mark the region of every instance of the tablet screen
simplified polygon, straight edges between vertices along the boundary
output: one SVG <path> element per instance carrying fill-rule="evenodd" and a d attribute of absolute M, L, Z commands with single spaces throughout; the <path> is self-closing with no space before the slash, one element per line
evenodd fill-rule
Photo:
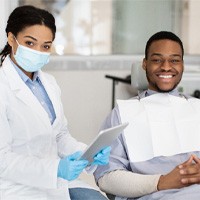
<path fill-rule="evenodd" d="M 83 153 L 80 159 L 85 159 L 89 161 L 89 163 L 93 162 L 93 157 L 101 150 L 106 147 L 111 145 L 111 144 L 123 131 L 126 127 L 127 127 L 128 123 L 125 123 L 118 125 L 114 127 L 100 131 L 96 138 L 93 141 L 86 149 Z"/>

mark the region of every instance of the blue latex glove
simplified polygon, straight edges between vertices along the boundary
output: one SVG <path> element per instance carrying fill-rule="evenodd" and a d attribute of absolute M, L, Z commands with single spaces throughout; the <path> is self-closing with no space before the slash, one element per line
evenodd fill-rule
<path fill-rule="evenodd" d="M 93 165 L 104 165 L 108 164 L 109 160 L 109 159 L 111 148 L 109 145 L 108 147 L 106 147 L 100 151 L 94 156 L 94 161 L 90 164 Z"/>
<path fill-rule="evenodd" d="M 58 167 L 58 169 L 57 176 L 66 180 L 70 181 L 75 179 L 78 178 L 78 177 L 86 166 L 88 165 L 88 161 L 86 160 L 76 160 L 81 156 L 82 152 L 77 152 L 64 158 L 60 160 Z"/>

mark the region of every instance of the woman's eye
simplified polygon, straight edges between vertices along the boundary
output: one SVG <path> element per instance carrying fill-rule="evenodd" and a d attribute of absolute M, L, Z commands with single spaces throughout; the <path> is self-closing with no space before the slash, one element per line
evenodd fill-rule
<path fill-rule="evenodd" d="M 34 44 L 34 43 L 30 41 L 26 41 L 25 43 L 29 46 L 33 46 Z"/>
<path fill-rule="evenodd" d="M 47 50 L 51 48 L 51 46 L 49 45 L 44 45 L 43 48 Z"/>

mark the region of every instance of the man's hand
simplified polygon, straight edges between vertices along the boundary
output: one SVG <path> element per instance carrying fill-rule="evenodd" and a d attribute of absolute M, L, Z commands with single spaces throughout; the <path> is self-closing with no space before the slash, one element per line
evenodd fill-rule
<path fill-rule="evenodd" d="M 185 187 L 190 185 L 200 183 L 200 159 L 195 155 L 191 155 L 189 159 L 183 163 L 178 166 L 169 173 L 161 176 L 157 186 L 158 190 L 172 189 Z"/>
<path fill-rule="evenodd" d="M 200 182 L 200 159 L 195 155 L 190 156 L 192 157 L 193 163 L 189 165 L 185 164 L 179 165 L 180 171 L 180 173 L 182 176 L 181 180 L 182 184 L 187 185 L 195 184 L 199 184 Z"/>

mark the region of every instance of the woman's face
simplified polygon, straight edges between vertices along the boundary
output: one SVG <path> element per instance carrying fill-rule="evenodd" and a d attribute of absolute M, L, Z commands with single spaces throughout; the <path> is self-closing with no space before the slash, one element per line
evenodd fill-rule
<path fill-rule="evenodd" d="M 20 45 L 22 45 L 35 50 L 43 52 L 50 52 L 52 43 L 53 41 L 53 35 L 51 29 L 43 25 L 34 25 L 24 29 L 20 32 L 17 35 L 15 40 L 14 34 L 10 33 L 8 35 L 8 42 L 11 47 L 12 45 L 12 49 L 14 50 L 14 54 L 18 46 L 17 42 L 18 41 Z M 18 40 L 16 42 L 16 39 Z"/>
<path fill-rule="evenodd" d="M 17 63 L 14 58 L 13 53 L 15 54 L 18 47 L 18 43 L 21 45 L 29 48 L 35 50 L 42 52 L 50 52 L 53 40 L 53 35 L 51 29 L 43 25 L 32 25 L 34 26 L 30 26 L 24 29 L 16 35 L 16 38 L 10 31 L 8 34 L 8 42 L 9 44 L 12 48 L 12 52 L 10 56 L 13 62 L 17 65 Z"/>

